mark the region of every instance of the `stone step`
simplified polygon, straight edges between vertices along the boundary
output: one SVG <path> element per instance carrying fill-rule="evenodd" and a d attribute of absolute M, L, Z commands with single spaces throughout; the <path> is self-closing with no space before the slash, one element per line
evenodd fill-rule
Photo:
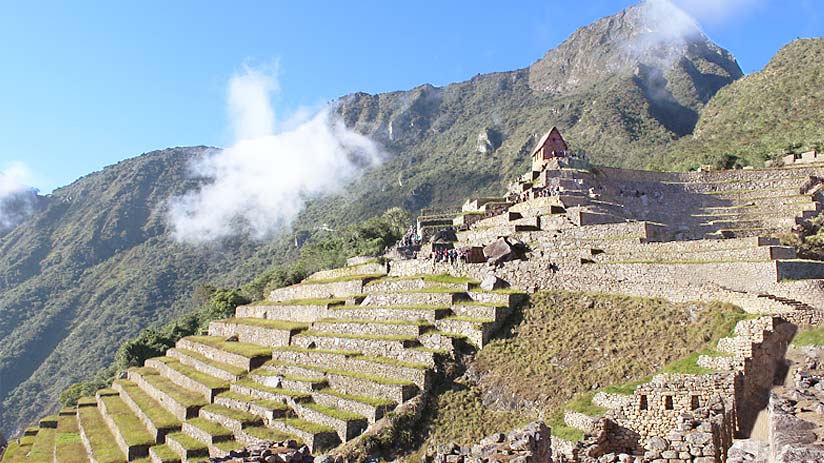
<path fill-rule="evenodd" d="M 162 444 L 149 448 L 149 456 L 152 462 L 153 463 L 183 463 L 179 454 L 166 444 Z"/>
<path fill-rule="evenodd" d="M 335 279 L 305 281 L 295 285 L 272 290 L 267 296 L 267 300 L 272 301 L 286 301 L 321 298 L 328 298 L 332 297 L 337 298 L 360 294 L 364 292 L 364 284 L 372 280 L 382 277 L 384 274 L 366 274 L 362 275 L 352 275 Z"/>
<path fill-rule="evenodd" d="M 236 336 L 240 342 L 270 347 L 289 345 L 292 336 L 309 328 L 309 324 L 282 320 L 274 320 L 255 318 L 235 318 L 226 320 L 214 321 L 209 324 L 209 335 L 226 338 L 232 336 Z"/>
<path fill-rule="evenodd" d="M 200 417 L 212 422 L 216 423 L 231 431 L 233 435 L 238 433 L 244 428 L 254 426 L 260 426 L 264 424 L 263 418 L 255 414 L 233 408 L 227 407 L 220 404 L 210 404 L 200 409 Z"/>
<path fill-rule="evenodd" d="M 523 302 L 526 298 L 526 293 L 521 291 L 507 289 L 488 291 L 482 290 L 478 288 L 473 290 L 468 293 L 472 301 L 483 303 L 491 303 L 498 304 L 509 307 L 514 307 Z"/>
<path fill-rule="evenodd" d="M 809 176 L 796 176 L 794 177 L 777 177 L 758 179 L 748 179 L 744 181 L 708 182 L 696 182 L 688 184 L 688 191 L 705 194 L 711 194 L 731 191 L 733 192 L 740 191 L 765 190 L 770 191 L 774 190 L 795 189 L 799 189 L 809 178 Z"/>
<path fill-rule="evenodd" d="M 385 320 L 423 321 L 432 322 L 440 318 L 450 315 L 451 311 L 448 306 L 358 306 L 347 305 L 334 307 L 330 312 L 330 318 L 339 319 Z"/>
<path fill-rule="evenodd" d="M 251 379 L 246 378 L 231 384 L 229 391 L 250 396 L 260 399 L 271 401 L 277 401 L 285 403 L 308 401 L 312 399 L 309 393 L 265 386 Z"/>
<path fill-rule="evenodd" d="M 745 261 L 754 260 L 762 261 L 764 260 L 791 259 L 795 258 L 795 249 L 787 246 L 764 246 L 744 248 L 733 245 L 726 248 L 723 247 L 724 241 L 720 240 L 711 240 L 719 244 L 715 250 L 704 250 L 688 252 L 663 252 L 660 248 L 642 252 L 637 250 L 625 253 L 604 253 L 591 257 L 596 262 L 618 262 L 630 260 L 658 260 L 662 259 L 671 260 L 718 260 L 722 261 L 739 260 Z"/>
<path fill-rule="evenodd" d="M 508 317 L 513 309 L 505 305 L 493 302 L 486 303 L 478 302 L 466 302 L 453 305 L 451 309 L 455 316 L 483 319 L 497 320 L 502 320 Z"/>
<path fill-rule="evenodd" d="M 172 348 L 166 351 L 166 356 L 177 359 L 182 364 L 187 365 L 205 374 L 227 381 L 236 381 L 245 375 L 248 372 L 243 368 L 213 360 L 196 352 L 184 349 L 176 348 Z"/>
<path fill-rule="evenodd" d="M 124 463 L 128 461 L 125 454 L 121 450 L 104 419 L 97 407 L 91 406 L 78 407 L 78 418 L 79 434 L 87 453 L 89 460 L 98 463 Z"/>
<path fill-rule="evenodd" d="M 320 405 L 331 407 L 351 412 L 365 417 L 371 425 L 382 418 L 397 406 L 396 402 L 387 399 L 358 395 L 346 394 L 329 388 L 313 392 L 312 397 L 314 402 Z"/>
<path fill-rule="evenodd" d="M 453 316 L 436 321 L 436 326 L 439 331 L 450 333 L 458 334 L 465 337 L 472 344 L 478 348 L 482 348 L 493 335 L 499 324 L 496 320 L 479 318 Z"/>
<path fill-rule="evenodd" d="M 248 305 L 237 307 L 235 313 L 236 317 L 243 318 L 277 319 L 290 320 L 297 322 L 312 322 L 320 318 L 328 317 L 328 309 L 333 306 L 345 304 L 346 298 L 326 298 L 324 299 L 318 299 L 298 300 L 281 302 L 263 301 Z"/>
<path fill-rule="evenodd" d="M 158 357 L 149 359 L 145 362 L 145 366 L 157 370 L 160 374 L 181 387 L 201 394 L 210 403 L 213 401 L 215 396 L 221 392 L 228 390 L 230 382 L 208 375 L 181 363 L 176 359 L 168 357 Z"/>
<path fill-rule="evenodd" d="M 183 432 L 178 432 L 167 435 L 166 440 L 166 445 L 181 458 L 183 463 L 201 461 L 209 457 L 209 449 L 206 444 L 198 440 Z"/>
<path fill-rule="evenodd" d="M 425 363 L 404 362 L 394 358 L 378 356 L 365 356 L 358 352 L 300 348 L 300 347 L 291 346 L 273 350 L 273 359 L 291 364 L 304 364 L 341 370 L 356 371 L 371 375 L 382 376 L 410 381 L 416 384 L 422 389 L 426 389 L 430 381 L 430 366 Z"/>
<path fill-rule="evenodd" d="M 432 365 L 434 356 L 425 352 L 409 349 L 419 345 L 417 338 L 403 337 L 392 337 L 349 334 L 325 333 L 309 331 L 296 336 L 294 345 L 298 347 L 361 352 L 368 355 L 376 355 L 394 358 L 407 362 L 421 363 Z"/>
<path fill-rule="evenodd" d="M 156 443 L 154 436 L 146 428 L 141 421 L 119 395 L 115 396 L 97 394 L 98 408 L 102 416 L 121 451 L 126 455 L 128 461 L 147 457 L 149 448 Z"/>
<path fill-rule="evenodd" d="M 224 443 L 232 443 L 234 440 L 234 432 L 217 423 L 206 419 L 198 417 L 183 422 L 182 432 L 205 445 L 209 448 L 210 454 L 217 453 L 212 451 L 213 448 L 222 448 L 217 445 Z"/>
<path fill-rule="evenodd" d="M 318 454 L 336 447 L 341 441 L 335 429 L 329 426 L 304 420 L 299 418 L 289 418 L 287 419 L 275 420 L 272 424 L 273 429 L 292 435 L 295 435 L 309 447 L 313 454 Z"/>
<path fill-rule="evenodd" d="M 432 329 L 432 324 L 424 321 L 394 320 L 375 320 L 353 319 L 321 319 L 312 324 L 312 330 L 317 332 L 332 333 L 358 333 L 367 335 L 388 336 L 400 336 L 415 337 L 419 336 L 425 332 Z"/>
<path fill-rule="evenodd" d="M 701 193 L 707 197 L 706 201 L 711 202 L 721 200 L 739 199 L 740 200 L 751 200 L 763 198 L 772 198 L 796 196 L 800 194 L 800 187 L 802 182 L 796 187 L 788 187 L 765 189 L 734 189 L 715 192 Z"/>
<path fill-rule="evenodd" d="M 376 292 L 370 293 L 361 304 L 363 306 L 450 306 L 454 303 L 468 299 L 465 291 L 457 290 L 450 288 L 424 288 L 426 289 L 388 292 Z"/>
<path fill-rule="evenodd" d="M 276 430 L 263 426 L 249 426 L 236 433 L 236 437 L 238 441 L 243 443 L 247 446 L 251 446 L 258 445 L 265 442 L 282 442 L 288 440 L 294 440 L 297 442 L 302 443 L 301 439 L 297 437 L 282 431 Z"/>
<path fill-rule="evenodd" d="M 154 369 L 144 367 L 128 369 L 127 378 L 138 385 L 141 390 L 181 421 L 197 416 L 199 408 L 209 403 L 201 394 L 181 387 L 161 375 Z"/>
<path fill-rule="evenodd" d="M 379 376 L 367 375 L 359 372 L 319 367 L 312 365 L 287 363 L 274 360 L 264 367 L 272 372 L 286 376 L 291 375 L 306 375 L 317 381 L 325 381 L 333 389 L 345 393 L 371 397 L 382 398 L 396 402 L 401 403 L 415 396 L 419 391 L 418 387 L 412 382 Z M 322 390 L 322 387 L 314 390 Z"/>
<path fill-rule="evenodd" d="M 212 360 L 232 365 L 250 371 L 265 363 L 271 356 L 271 348 L 249 343 L 230 342 L 221 337 L 209 336 L 191 336 L 179 340 L 176 347 L 196 352 Z"/>
<path fill-rule="evenodd" d="M 180 421 L 146 393 L 134 382 L 126 380 L 115 380 L 112 387 L 120 393 L 120 397 L 123 401 L 134 413 L 147 429 L 152 436 L 155 442 L 164 442 L 165 435 L 171 432 L 179 431 L 181 427 Z"/>
<path fill-rule="evenodd" d="M 315 390 L 326 388 L 328 385 L 325 379 L 320 375 L 305 375 L 304 372 L 286 372 L 274 371 L 264 367 L 250 373 L 249 378 L 264 386 L 272 388 L 283 388 L 290 390 L 309 393 Z"/>
<path fill-rule="evenodd" d="M 337 433 L 340 440 L 345 442 L 358 436 L 368 427 L 368 420 L 362 415 L 345 410 L 325 405 L 309 402 L 301 404 L 296 404 L 295 410 L 300 418 L 308 421 L 325 425 L 334 429 Z"/>
<path fill-rule="evenodd" d="M 371 260 L 355 265 L 328 270 L 324 270 L 316 272 L 309 276 L 304 281 L 309 282 L 321 280 L 331 280 L 358 275 L 379 275 L 386 274 L 387 266 L 379 262 L 378 259 L 371 259 Z"/>
<path fill-rule="evenodd" d="M 379 293 L 384 292 L 422 290 L 432 288 L 446 288 L 453 289 L 457 291 L 467 291 L 472 284 L 480 283 L 469 278 L 457 277 L 447 274 L 425 274 L 423 275 L 417 275 L 401 277 L 386 277 L 369 282 L 364 289 L 367 294 L 374 292 Z"/>
<path fill-rule="evenodd" d="M 80 437 L 78 422 L 77 411 L 71 414 L 64 414 L 62 410 L 58 419 L 58 423 L 56 431 L 61 438 L 56 440 L 54 460 L 55 463 L 85 463 L 89 462 L 88 455 Z"/>
<path fill-rule="evenodd" d="M 260 417 L 268 423 L 275 419 L 288 416 L 291 411 L 288 405 L 281 401 L 266 400 L 254 397 L 250 395 L 229 391 L 217 395 L 215 399 L 215 404 L 254 415 Z"/>

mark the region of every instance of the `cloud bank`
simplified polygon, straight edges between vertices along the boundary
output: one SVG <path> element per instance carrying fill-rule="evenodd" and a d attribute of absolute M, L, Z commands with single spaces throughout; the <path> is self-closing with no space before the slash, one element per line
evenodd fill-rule
<path fill-rule="evenodd" d="M 718 24 L 723 23 L 738 15 L 744 13 L 749 9 L 756 7 L 762 4 L 764 0 L 676 0 L 675 3 L 685 12 L 703 23 L 712 24 Z"/>
<path fill-rule="evenodd" d="M 277 81 L 272 75 L 248 67 L 230 79 L 227 95 L 228 112 L 236 142 L 231 147 L 206 155 L 191 166 L 192 175 L 206 180 L 200 189 L 172 199 L 169 205 L 169 218 L 174 239 L 195 245 L 240 234 L 248 234 L 257 239 L 263 238 L 282 227 L 290 225 L 311 197 L 339 192 L 348 183 L 356 178 L 368 167 L 379 163 L 382 157 L 379 146 L 366 137 L 348 129 L 329 106 L 312 115 L 289 119 L 286 129 L 275 131 L 277 120 L 269 98 L 279 90 Z"/>
<path fill-rule="evenodd" d="M 34 209 L 37 191 L 28 185 L 32 179 L 31 171 L 23 162 L 12 162 L 0 171 L 0 231 L 7 230 L 18 223 Z"/>

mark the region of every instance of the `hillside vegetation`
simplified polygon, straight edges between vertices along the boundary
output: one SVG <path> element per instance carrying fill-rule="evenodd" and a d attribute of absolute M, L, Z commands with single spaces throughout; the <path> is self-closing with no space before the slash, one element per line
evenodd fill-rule
<path fill-rule="evenodd" d="M 423 449 L 431 442 L 470 444 L 493 432 L 505 432 L 541 415 L 549 421 L 556 436 L 578 437 L 576 431 L 564 427 L 561 414 L 565 408 L 592 413 L 601 412 L 588 402 L 597 389 L 609 387 L 612 392 L 632 393 L 635 384 L 664 369 L 694 358 L 694 353 L 713 348 L 718 339 L 731 333 L 736 323 L 747 316 L 738 308 L 727 304 L 713 303 L 676 304 L 657 299 L 598 294 L 579 294 L 563 292 L 541 292 L 531 296 L 529 304 L 513 315 L 508 328 L 476 354 L 472 369 L 480 379 L 479 388 L 468 382 L 444 385 L 439 389 L 423 422 L 422 434 L 427 439 Z"/>
<path fill-rule="evenodd" d="M 824 148 L 824 58 L 824 38 L 796 40 L 782 48 L 763 70 L 747 76 L 724 88 L 716 94 L 702 112 L 693 136 L 687 137 L 675 144 L 664 159 L 660 161 L 660 166 L 684 169 L 704 164 L 733 167 L 737 164 L 762 166 L 765 160 L 779 157 L 786 152 L 801 152 L 815 147 Z"/>

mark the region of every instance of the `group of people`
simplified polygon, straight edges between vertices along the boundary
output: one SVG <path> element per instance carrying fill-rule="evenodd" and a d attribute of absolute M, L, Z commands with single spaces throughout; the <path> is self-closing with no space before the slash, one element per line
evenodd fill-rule
<path fill-rule="evenodd" d="M 534 197 L 538 198 L 539 197 L 547 197 L 556 196 L 560 195 L 561 190 L 559 186 L 554 186 L 550 188 L 545 188 L 535 192 Z"/>
<path fill-rule="evenodd" d="M 465 255 L 461 252 L 456 249 L 447 249 L 443 248 L 441 249 L 433 250 L 431 257 L 436 263 L 441 262 L 447 262 L 453 265 L 457 263 L 459 259 L 465 260 Z"/>
<path fill-rule="evenodd" d="M 417 246 L 421 244 L 421 238 L 414 227 L 410 227 L 408 231 L 404 235 L 401 239 L 399 243 L 399 247 L 409 248 Z"/>

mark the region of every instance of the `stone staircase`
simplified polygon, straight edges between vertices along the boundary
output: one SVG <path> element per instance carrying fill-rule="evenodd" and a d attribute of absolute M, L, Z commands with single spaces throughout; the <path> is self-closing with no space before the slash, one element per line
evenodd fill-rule
<path fill-rule="evenodd" d="M 427 391 L 433 382 L 436 364 L 464 344 L 482 347 L 524 295 L 515 291 L 482 291 L 474 281 L 445 275 L 385 276 L 385 267 L 377 262 L 354 262 L 348 267 L 314 274 L 298 285 L 273 291 L 265 301 L 236 308 L 236 317 L 212 322 L 207 334 L 183 338 L 162 357 L 148 359 L 142 367 L 130 369 L 110 387 L 80 400 L 77 407 L 43 421 L 10 450 L 8 461 L 91 462 L 105 463 L 138 462 L 168 463 L 194 461 L 227 455 L 231 450 L 261 442 L 293 440 L 304 444 L 317 454 L 356 438 L 401 404 Z"/>

